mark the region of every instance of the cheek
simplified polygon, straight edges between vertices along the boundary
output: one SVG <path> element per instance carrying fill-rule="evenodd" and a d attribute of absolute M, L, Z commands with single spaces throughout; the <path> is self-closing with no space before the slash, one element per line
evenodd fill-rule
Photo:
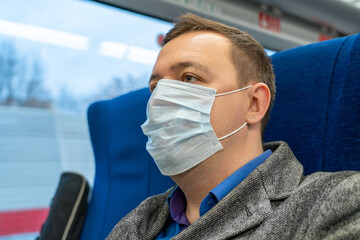
<path fill-rule="evenodd" d="M 242 111 L 243 104 L 240 103 L 241 99 L 236 96 L 227 95 L 229 96 L 216 97 L 211 111 L 210 118 L 210 122 L 217 136 L 221 137 L 233 131 L 241 126 L 245 121 L 245 117 L 243 109 Z"/>

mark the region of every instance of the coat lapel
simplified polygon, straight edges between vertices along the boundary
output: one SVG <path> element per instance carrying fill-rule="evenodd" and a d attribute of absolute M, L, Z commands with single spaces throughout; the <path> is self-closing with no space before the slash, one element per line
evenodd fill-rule
<path fill-rule="evenodd" d="M 297 189 L 301 182 L 303 177 L 303 168 L 302 164 L 298 161 L 290 148 L 285 142 L 272 142 L 264 145 L 264 148 L 272 150 L 273 154 L 269 157 L 266 162 L 258 167 L 258 171 L 260 171 L 261 177 L 265 188 L 269 196 L 269 200 L 277 200 L 284 199 L 291 195 L 291 193 Z"/>

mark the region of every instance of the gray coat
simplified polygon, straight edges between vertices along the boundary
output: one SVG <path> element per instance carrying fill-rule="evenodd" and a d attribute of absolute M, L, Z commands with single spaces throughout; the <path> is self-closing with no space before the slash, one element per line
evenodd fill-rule
<path fill-rule="evenodd" d="M 194 240 L 199 239 L 277 239 L 360 239 L 360 172 L 349 171 L 332 173 L 319 172 L 303 177 L 303 167 L 297 160 L 288 145 L 283 142 L 275 142 L 263 145 L 265 149 L 270 149 L 274 152 L 270 157 L 237 186 L 214 207 L 197 221 L 173 238 Z M 124 239 L 154 239 L 159 234 L 169 218 L 169 211 L 166 201 L 171 189 L 166 193 L 148 198 L 119 222 L 108 236 L 107 240 Z"/>

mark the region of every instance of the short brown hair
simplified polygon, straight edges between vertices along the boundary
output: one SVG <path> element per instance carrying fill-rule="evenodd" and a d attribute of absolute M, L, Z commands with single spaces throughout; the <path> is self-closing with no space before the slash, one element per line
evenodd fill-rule
<path fill-rule="evenodd" d="M 275 86 L 275 79 L 271 62 L 260 43 L 259 43 L 251 36 L 247 33 L 221 23 L 199 17 L 193 14 L 186 14 L 179 17 L 174 26 L 166 35 L 162 42 L 162 46 L 178 36 L 188 32 L 207 31 L 218 33 L 228 38 L 232 43 L 232 49 L 231 58 L 237 70 L 240 87 L 247 85 L 250 81 L 255 79 L 258 82 L 263 82 L 269 87 L 271 94 L 271 98 L 270 105 L 262 121 L 261 132 L 263 134 L 268 121 L 270 117 L 270 112 L 274 102 L 276 89 Z"/>

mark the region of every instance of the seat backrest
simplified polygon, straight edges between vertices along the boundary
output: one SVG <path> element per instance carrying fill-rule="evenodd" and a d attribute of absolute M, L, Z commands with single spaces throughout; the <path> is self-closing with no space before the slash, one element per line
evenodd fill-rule
<path fill-rule="evenodd" d="M 305 174 L 321 171 L 360 170 L 360 34 L 350 36 L 300 47 L 275 54 L 272 58 L 276 78 L 277 94 L 268 126 L 265 133 L 264 141 L 283 140 L 288 143 L 304 167 Z"/>
<path fill-rule="evenodd" d="M 145 146 L 147 139 L 143 134 L 140 125 L 146 120 L 146 106 L 150 93 L 148 89 L 142 89 L 124 95 L 111 100 L 98 102 L 91 105 L 88 110 L 88 120 L 91 140 L 95 157 L 96 172 L 92 195 L 83 229 L 81 237 L 82 240 L 92 240 L 105 239 L 112 229 L 120 219 L 137 206 L 143 200 L 152 195 L 158 194 L 163 192 L 174 184 L 170 178 L 161 175 L 153 160 L 147 152 Z"/>

